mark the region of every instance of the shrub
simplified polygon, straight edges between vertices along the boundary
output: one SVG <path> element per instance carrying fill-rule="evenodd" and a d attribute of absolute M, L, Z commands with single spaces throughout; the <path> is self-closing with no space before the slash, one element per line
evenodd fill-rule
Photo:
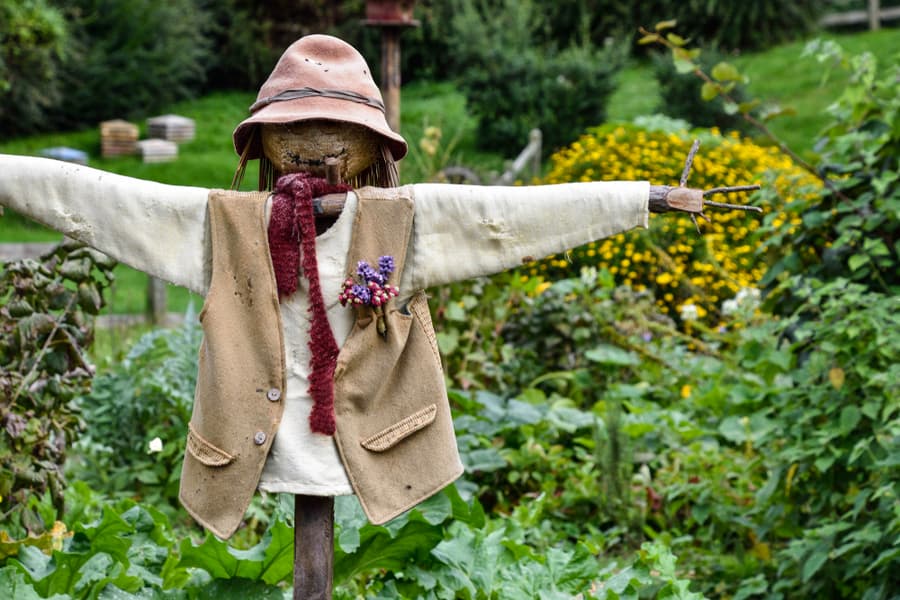
<path fill-rule="evenodd" d="M 801 303 L 795 314 L 781 324 L 773 337 L 793 340 L 790 357 L 768 392 L 757 396 L 743 418 L 754 425 L 752 438 L 738 425 L 730 436 L 736 443 L 751 443 L 760 449 L 769 480 L 759 491 L 751 514 L 758 539 L 772 546 L 774 560 L 767 571 L 769 598 L 864 598 L 868 600 L 895 598 L 896 589 L 890 583 L 900 567 L 900 535 L 898 465 L 900 458 L 900 310 L 900 297 L 867 292 L 864 286 L 841 279 L 826 284 L 797 278 L 795 288 Z M 742 367 L 758 370 L 760 345 L 746 345 Z"/>
<path fill-rule="evenodd" d="M 0 275 L 0 449 L 0 509 L 3 513 L 5 526 L 13 535 L 43 531 L 51 526 L 34 508 L 34 502 L 46 494 L 55 507 L 61 511 L 65 484 L 62 467 L 68 450 L 83 422 L 72 398 L 89 389 L 93 371 L 84 352 L 93 339 L 92 315 L 96 315 L 103 305 L 102 291 L 111 283 L 113 263 L 105 256 L 71 242 L 66 242 L 38 260 L 26 260 L 9 263 Z"/>
<path fill-rule="evenodd" d="M 61 64 L 66 58 L 69 50 L 69 33 L 62 12 L 52 6 L 45 0 L 0 0 L 0 132 L 6 136 L 22 134 L 41 129 L 48 109 L 56 105 L 62 98 L 59 79 Z"/>
<path fill-rule="evenodd" d="M 741 0 L 650 0 L 631 3 L 631 11 L 627 19 L 634 24 L 635 29 L 639 26 L 649 27 L 662 19 L 676 19 L 683 35 L 703 45 L 729 49 L 748 50 L 766 48 L 780 42 L 799 38 L 815 28 L 820 17 L 830 9 L 827 2 L 815 0 L 801 0 L 786 3 L 778 0 L 756 0 L 749 2 Z"/>
<path fill-rule="evenodd" d="M 60 79 L 66 91 L 64 101 L 55 106 L 53 114 L 56 127 L 96 126 L 99 121 L 114 118 L 140 118 L 182 99 L 192 97 L 203 84 L 210 54 L 209 44 L 206 36 L 209 25 L 206 13 L 192 0 L 170 0 L 164 3 L 147 0 L 79 0 L 66 4 L 74 38 L 73 51 Z"/>
<path fill-rule="evenodd" d="M 196 357 L 202 333 L 190 309 L 182 327 L 175 330 L 154 330 L 142 336 L 134 345 L 123 360 L 108 371 L 97 376 L 91 391 L 77 401 L 88 427 L 76 444 L 76 451 L 67 468 L 70 477 L 87 482 L 92 488 L 113 496 L 138 498 L 150 502 L 173 517 L 178 509 L 178 489 L 188 424 L 191 414 L 196 377 Z"/>
<path fill-rule="evenodd" d="M 702 226 L 706 233 L 698 235 L 686 215 L 653 215 L 649 232 L 632 231 L 580 247 L 562 256 L 555 256 L 529 267 L 529 273 L 558 277 L 587 264 L 608 268 L 620 283 L 653 292 L 663 312 L 676 318 L 695 317 L 715 325 L 719 316 L 718 305 L 736 295 L 740 289 L 757 287 L 767 267 L 766 262 L 757 256 L 755 235 L 761 221 L 751 213 L 707 209 L 713 224 Z M 610 124 L 593 130 L 551 158 L 551 168 L 543 183 L 604 180 L 649 180 L 652 184 L 677 185 L 693 136 L 686 132 L 656 131 L 625 124 Z M 800 222 L 798 218 L 785 215 L 782 204 L 809 194 L 816 180 L 796 166 L 775 148 L 758 145 L 733 133 L 723 135 L 714 129 L 697 135 L 702 139 L 701 151 L 695 161 L 688 184 L 692 187 L 707 188 L 758 182 L 768 190 L 766 210 L 771 217 L 795 228 Z M 735 197 L 730 201 L 743 202 L 745 198 Z"/>
<path fill-rule="evenodd" d="M 725 109 L 725 103 L 720 96 L 706 102 L 701 96 L 702 80 L 696 77 L 688 77 L 677 72 L 672 58 L 668 54 L 654 55 L 653 62 L 655 76 L 659 84 L 660 102 L 656 112 L 675 118 L 684 120 L 696 127 L 715 127 L 722 131 L 735 130 L 746 132 L 748 128 L 747 122 L 736 112 L 728 113 Z M 706 72 L 710 72 L 712 68 L 726 58 L 722 55 L 713 51 L 704 51 L 696 62 Z M 739 85 L 729 93 L 738 102 L 745 102 L 745 94 Z"/>
<path fill-rule="evenodd" d="M 207 5 L 211 22 L 210 35 L 214 50 L 209 60 L 206 89 L 245 90 L 256 90 L 268 75 L 284 48 L 273 48 L 271 40 L 272 20 L 260 14 L 269 3 L 252 6 L 241 0 L 228 0 L 221 2 L 212 2 Z"/>
<path fill-rule="evenodd" d="M 536 127 L 542 129 L 544 145 L 548 152 L 574 140 L 585 127 L 604 120 L 606 101 L 613 89 L 612 78 L 623 58 L 613 49 L 599 50 L 589 46 L 570 46 L 560 51 L 535 47 L 533 36 L 535 25 L 535 10 L 530 2 L 520 4 L 511 0 L 505 0 L 488 14 L 483 6 L 479 9 L 467 1 L 454 19 L 456 52 L 464 62 L 461 82 L 469 106 L 479 123 L 478 145 L 512 156 L 517 155 L 528 141 L 528 131 Z"/>
<path fill-rule="evenodd" d="M 764 247 L 773 263 L 763 282 L 773 288 L 772 301 L 780 312 L 790 312 L 796 305 L 791 275 L 799 274 L 824 280 L 843 278 L 865 285 L 870 290 L 891 294 L 900 291 L 900 145 L 900 67 L 895 64 L 880 70 L 874 57 L 869 52 L 850 58 L 834 43 L 814 42 L 808 48 L 808 52 L 816 53 L 822 62 L 849 72 L 849 80 L 840 98 L 828 109 L 831 119 L 816 147 L 822 155 L 818 167 L 834 186 L 809 199 L 801 197 L 785 206 L 789 219 L 798 225 L 787 227 L 784 219 L 771 215 L 766 218 L 767 241 Z"/>

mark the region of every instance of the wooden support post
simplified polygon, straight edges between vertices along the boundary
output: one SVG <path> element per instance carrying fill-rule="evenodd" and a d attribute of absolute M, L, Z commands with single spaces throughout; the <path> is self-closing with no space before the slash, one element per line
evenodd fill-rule
<path fill-rule="evenodd" d="M 342 182 L 341 167 L 341 161 L 335 157 L 329 157 L 325 159 L 326 179 L 329 184 L 333 185 L 337 185 Z"/>
<path fill-rule="evenodd" d="M 381 71 L 382 77 L 381 90 L 384 98 L 387 120 L 389 125 L 394 132 L 400 133 L 400 98 L 401 76 L 400 45 L 400 37 L 401 27 L 388 25 L 381 27 Z"/>
<path fill-rule="evenodd" d="M 868 14 L 869 30 L 874 31 L 880 29 L 880 0 L 868 0 L 868 4 L 867 8 Z"/>
<path fill-rule="evenodd" d="M 165 282 L 155 278 L 148 276 L 147 297 L 147 317 L 153 325 L 160 325 L 164 324 L 167 312 L 167 290 Z"/>
<path fill-rule="evenodd" d="M 534 128 L 529 135 L 530 144 L 533 148 L 532 159 L 532 177 L 536 179 L 540 176 L 541 172 L 542 139 L 542 133 L 540 129 Z"/>
<path fill-rule="evenodd" d="M 334 497 L 326 497 L 295 495 L 294 567 L 294 585 L 293 596 L 294 600 L 331 600 L 333 584 Z"/>

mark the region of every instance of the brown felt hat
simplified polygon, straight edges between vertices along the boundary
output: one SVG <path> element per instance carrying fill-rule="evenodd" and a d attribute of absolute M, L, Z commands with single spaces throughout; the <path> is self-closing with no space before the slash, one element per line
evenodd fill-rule
<path fill-rule="evenodd" d="M 361 125 L 383 136 L 395 160 L 400 160 L 407 152 L 407 144 L 400 135 L 392 131 L 386 120 L 382 96 L 362 55 L 352 46 L 337 38 L 325 35 L 309 35 L 300 39 L 287 48 L 259 92 L 257 100 L 250 108 L 251 116 L 238 125 L 233 134 L 234 147 L 238 155 L 242 154 L 247 144 L 253 141 L 253 129 L 259 124 L 274 124 L 321 119 Z M 261 158 L 262 150 L 257 141 L 248 151 L 248 159 Z"/>

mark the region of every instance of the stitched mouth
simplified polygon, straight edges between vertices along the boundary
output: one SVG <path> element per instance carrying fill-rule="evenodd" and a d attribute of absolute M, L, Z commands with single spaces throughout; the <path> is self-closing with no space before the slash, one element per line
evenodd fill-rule
<path fill-rule="evenodd" d="M 320 167 L 325 165 L 326 159 L 333 158 L 340 158 L 347 155 L 347 148 L 341 148 L 340 152 L 327 154 L 320 158 L 312 159 L 302 157 L 296 153 L 289 151 L 286 152 L 286 156 L 289 162 L 294 165 L 297 166 Z"/>

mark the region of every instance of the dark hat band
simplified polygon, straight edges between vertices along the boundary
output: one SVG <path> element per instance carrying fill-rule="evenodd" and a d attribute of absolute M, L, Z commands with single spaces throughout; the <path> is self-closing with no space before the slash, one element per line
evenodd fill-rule
<path fill-rule="evenodd" d="M 378 99 L 365 96 L 356 92 L 344 90 L 322 89 L 306 87 L 302 88 L 285 90 L 275 95 L 260 99 L 250 106 L 249 111 L 253 113 L 266 106 L 275 102 L 293 100 L 308 97 L 325 97 L 349 101 L 368 105 L 378 109 L 382 112 L 385 112 L 385 107 L 382 101 Z"/>

